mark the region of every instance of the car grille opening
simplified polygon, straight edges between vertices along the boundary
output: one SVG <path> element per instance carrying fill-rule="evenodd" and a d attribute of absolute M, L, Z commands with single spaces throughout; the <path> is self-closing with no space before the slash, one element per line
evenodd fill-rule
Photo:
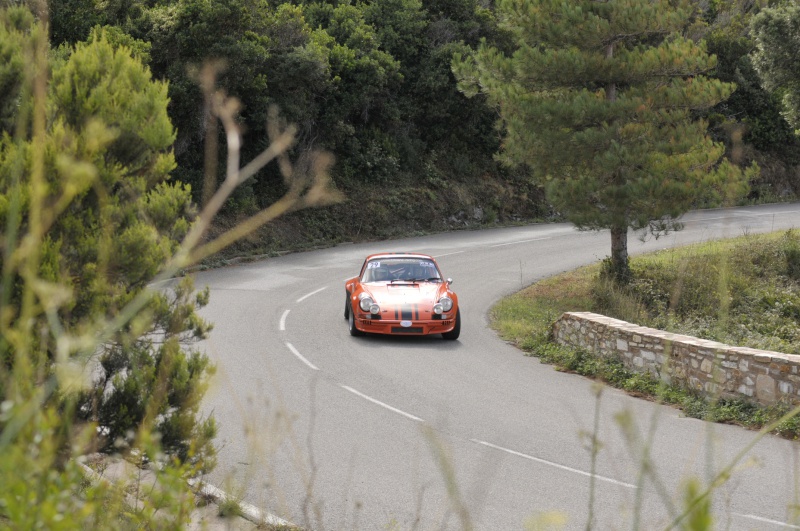
<path fill-rule="evenodd" d="M 392 327 L 391 332 L 394 334 L 406 334 L 423 333 L 423 328 L 421 327 Z"/>

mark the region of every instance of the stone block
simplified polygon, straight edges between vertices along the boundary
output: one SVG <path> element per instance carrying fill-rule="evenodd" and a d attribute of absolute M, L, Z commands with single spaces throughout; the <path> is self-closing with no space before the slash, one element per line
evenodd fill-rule
<path fill-rule="evenodd" d="M 776 382 L 772 377 L 766 374 L 759 374 L 756 378 L 755 392 L 758 399 L 764 403 L 771 404 L 777 401 Z"/>

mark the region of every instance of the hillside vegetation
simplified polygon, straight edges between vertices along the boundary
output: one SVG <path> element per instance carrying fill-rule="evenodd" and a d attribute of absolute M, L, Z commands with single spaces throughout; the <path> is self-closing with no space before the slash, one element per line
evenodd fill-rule
<path fill-rule="evenodd" d="M 451 65 L 453 55 L 469 56 L 482 42 L 510 55 L 516 46 L 512 28 L 500 18 L 499 3 L 470 0 L 379 0 L 348 2 L 253 0 L 96 2 L 92 0 L 54 0 L 50 2 L 52 47 L 67 47 L 88 39 L 93 26 L 105 26 L 149 67 L 155 79 L 169 82 L 169 115 L 176 129 L 174 178 L 191 186 L 193 198 L 200 204 L 216 188 L 227 156 L 224 134 L 204 110 L 208 105 L 197 82 L 197 72 L 206 60 L 214 60 L 219 88 L 241 101 L 240 121 L 243 133 L 243 160 L 248 160 L 264 146 L 268 108 L 277 104 L 285 121 L 298 125 L 298 140 L 291 153 L 299 159 L 322 149 L 336 157 L 330 176 L 344 197 L 340 205 L 290 214 L 224 251 L 224 255 L 259 254 L 350 241 L 382 239 L 418 233 L 561 217 L 546 202 L 541 184 L 531 181 L 529 168 L 506 166 L 494 158 L 502 149 L 507 126 L 498 121 L 499 110 L 482 95 L 468 99 L 459 89 Z M 787 200 L 799 193 L 800 144 L 781 113 L 782 88 L 764 90 L 749 55 L 754 47 L 748 24 L 767 2 L 728 3 L 698 1 L 683 35 L 706 46 L 719 62 L 708 78 L 737 85 L 731 97 L 701 114 L 708 119 L 710 136 L 727 146 L 729 156 L 743 169 L 756 161 L 762 170 L 741 202 Z M 222 230 L 266 207 L 287 190 L 277 167 L 266 167 L 241 187 L 227 203 L 217 226 Z"/>

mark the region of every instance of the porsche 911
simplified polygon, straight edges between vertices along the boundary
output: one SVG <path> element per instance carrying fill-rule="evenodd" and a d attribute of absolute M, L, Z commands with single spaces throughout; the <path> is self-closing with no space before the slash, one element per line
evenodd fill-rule
<path fill-rule="evenodd" d="M 444 339 L 455 340 L 460 336 L 461 319 L 457 295 L 451 289 L 452 279 L 444 278 L 434 258 L 425 254 L 413 253 L 383 253 L 367 256 L 358 275 L 345 282 L 346 297 L 344 317 L 348 320 L 350 335 L 359 336 L 366 334 L 418 335 L 441 334 Z"/>

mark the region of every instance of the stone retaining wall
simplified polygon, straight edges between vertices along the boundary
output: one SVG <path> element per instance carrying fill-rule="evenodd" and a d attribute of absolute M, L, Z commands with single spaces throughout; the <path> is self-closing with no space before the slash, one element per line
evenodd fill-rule
<path fill-rule="evenodd" d="M 553 325 L 554 338 L 559 344 L 587 350 L 599 355 L 619 357 L 629 369 L 641 372 L 646 371 L 670 383 L 681 384 L 711 396 L 752 399 L 766 406 L 780 402 L 800 404 L 800 356 L 727 345 L 694 337 L 670 333 L 587 312 L 569 312 L 562 315 Z"/>

